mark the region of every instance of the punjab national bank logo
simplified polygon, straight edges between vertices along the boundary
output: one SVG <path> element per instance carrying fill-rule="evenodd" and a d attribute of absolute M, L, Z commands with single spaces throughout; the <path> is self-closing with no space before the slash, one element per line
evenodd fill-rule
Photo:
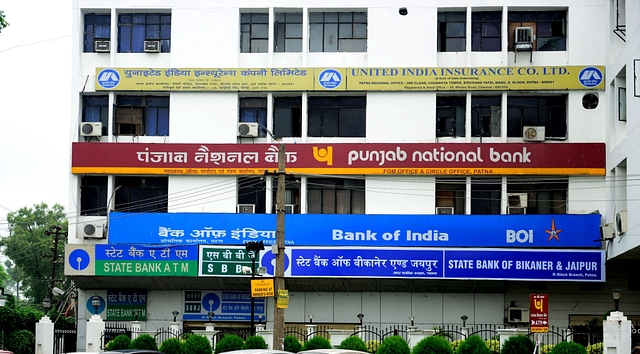
<path fill-rule="evenodd" d="M 314 146 L 313 149 L 313 156 L 317 161 L 322 162 L 326 162 L 328 166 L 332 166 L 332 146 L 328 146 L 325 148 L 319 148 Z"/>

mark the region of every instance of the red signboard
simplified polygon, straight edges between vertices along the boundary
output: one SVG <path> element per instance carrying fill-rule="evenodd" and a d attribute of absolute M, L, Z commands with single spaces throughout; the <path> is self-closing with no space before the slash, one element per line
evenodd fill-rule
<path fill-rule="evenodd" d="M 285 144 L 286 158 L 286 169 L 288 173 L 361 175 L 366 174 L 391 175 L 605 175 L 605 145 L 601 143 L 486 143 L 482 144 L 438 143 L 345 143 L 341 144 Z M 274 171 L 278 168 L 278 144 L 205 144 L 85 142 L 72 144 L 72 174 L 135 174 L 168 175 L 255 175 L 264 174 L 265 170 Z"/>
<path fill-rule="evenodd" d="M 548 294 L 530 294 L 530 332 L 548 332 Z"/>

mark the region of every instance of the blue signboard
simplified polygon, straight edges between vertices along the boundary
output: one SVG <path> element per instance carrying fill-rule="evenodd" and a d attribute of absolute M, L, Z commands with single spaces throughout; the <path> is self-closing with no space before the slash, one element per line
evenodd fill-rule
<path fill-rule="evenodd" d="M 362 248 L 344 247 L 286 247 L 285 275 L 289 277 L 417 278 L 440 279 L 491 280 L 572 281 L 605 282 L 604 266 L 605 262 L 604 250 L 592 250 L 485 249 L 459 248 L 382 248 L 366 247 Z M 261 265 L 267 268 L 267 275 L 273 275 L 273 262 L 274 256 L 269 249 L 261 253 Z"/>
<path fill-rule="evenodd" d="M 212 313 L 211 321 L 251 321 L 251 292 L 196 290 L 184 291 L 184 310 L 182 316 L 182 320 L 209 320 L 209 312 Z M 254 321 L 260 322 L 265 320 L 266 306 L 265 298 L 254 298 Z"/>
<path fill-rule="evenodd" d="M 372 246 L 392 247 L 401 246 L 430 247 L 500 247 L 533 248 L 600 248 L 600 214 L 510 215 L 397 215 L 287 214 L 285 218 L 285 244 L 291 246 Z M 248 241 L 263 241 L 266 245 L 275 244 L 276 215 L 272 214 L 162 213 L 126 213 L 110 212 L 108 243 L 113 244 L 173 244 L 177 245 L 210 244 L 241 245 Z"/>

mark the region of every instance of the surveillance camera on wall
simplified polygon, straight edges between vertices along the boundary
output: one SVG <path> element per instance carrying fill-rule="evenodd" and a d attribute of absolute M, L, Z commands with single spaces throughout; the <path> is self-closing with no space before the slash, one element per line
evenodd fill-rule
<path fill-rule="evenodd" d="M 403 16 L 407 15 L 408 13 L 408 11 L 406 7 L 403 7 L 399 8 L 399 14 Z"/>
<path fill-rule="evenodd" d="M 251 267 L 246 266 L 242 266 L 242 273 L 248 275 L 252 274 L 252 270 Z"/>

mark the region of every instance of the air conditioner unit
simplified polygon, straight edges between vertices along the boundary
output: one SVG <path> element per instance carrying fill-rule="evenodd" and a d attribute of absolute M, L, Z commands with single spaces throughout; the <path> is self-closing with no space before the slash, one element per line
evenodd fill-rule
<path fill-rule="evenodd" d="M 436 214 L 439 215 L 453 215 L 454 213 L 454 207 L 436 207 Z"/>
<path fill-rule="evenodd" d="M 627 220 L 627 210 L 622 210 L 616 214 L 616 230 L 618 234 L 622 234 L 626 233 L 628 229 Z"/>
<path fill-rule="evenodd" d="M 161 50 L 160 41 L 144 41 L 144 52 L 151 53 L 160 53 Z"/>
<path fill-rule="evenodd" d="M 294 214 L 296 211 L 296 206 L 298 205 L 292 204 L 285 204 L 285 214 Z"/>
<path fill-rule="evenodd" d="M 106 229 L 105 225 L 106 221 L 101 220 L 99 221 L 94 221 L 82 223 L 77 224 L 80 226 L 79 235 L 86 239 L 104 239 L 106 236 Z"/>
<path fill-rule="evenodd" d="M 253 204 L 238 204 L 237 207 L 237 213 L 247 213 L 251 214 L 255 213 L 255 205 Z"/>
<path fill-rule="evenodd" d="M 518 27 L 515 29 L 514 38 L 515 42 L 514 43 L 516 51 L 523 50 L 532 50 L 533 46 L 533 42 L 534 38 L 533 29 L 532 27 Z"/>
<path fill-rule="evenodd" d="M 528 141 L 544 141 L 545 139 L 545 127 L 543 126 L 524 126 L 523 129 L 523 140 Z"/>
<path fill-rule="evenodd" d="M 529 310 L 525 308 L 511 307 L 510 306 L 507 310 L 507 318 L 509 323 L 528 323 L 529 321 Z"/>
<path fill-rule="evenodd" d="M 108 40 L 98 40 L 94 42 L 94 51 L 100 53 L 109 53 L 110 51 L 110 41 Z"/>
<path fill-rule="evenodd" d="M 83 136 L 101 136 L 102 134 L 102 123 L 100 122 L 81 122 L 80 125 L 80 135 Z"/>
<path fill-rule="evenodd" d="M 526 209 L 528 200 L 527 199 L 527 193 L 507 193 L 508 208 L 509 207 L 522 207 Z"/>
<path fill-rule="evenodd" d="M 526 208 L 524 207 L 508 207 L 508 214 L 526 214 Z"/>
<path fill-rule="evenodd" d="M 616 231 L 615 226 L 611 223 L 607 223 L 601 226 L 601 240 L 610 240 L 616 237 Z"/>
<path fill-rule="evenodd" d="M 237 130 L 237 135 L 241 137 L 256 137 L 258 136 L 258 132 L 259 124 L 257 123 L 251 123 L 241 122 L 243 123 L 238 123 Z"/>

